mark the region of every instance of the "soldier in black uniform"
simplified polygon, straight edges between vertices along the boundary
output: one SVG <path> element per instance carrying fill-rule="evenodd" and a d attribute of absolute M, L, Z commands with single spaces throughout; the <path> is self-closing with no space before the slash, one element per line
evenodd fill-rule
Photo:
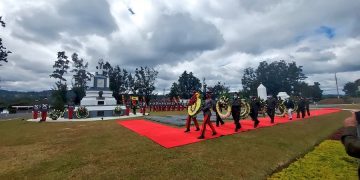
<path fill-rule="evenodd" d="M 255 129 L 258 125 L 260 121 L 258 119 L 258 113 L 261 106 L 260 102 L 257 97 L 253 97 L 251 100 L 250 105 L 250 114 L 249 114 L 252 119 L 254 122 L 254 127 Z"/>
<path fill-rule="evenodd" d="M 267 100 L 266 102 L 267 106 L 267 110 L 266 108 L 267 113 L 271 120 L 271 123 L 274 123 L 275 111 L 277 103 L 276 99 L 274 97 L 270 96 Z"/>
<path fill-rule="evenodd" d="M 305 105 L 306 107 L 305 101 L 303 97 L 300 97 L 300 100 L 298 102 L 298 111 L 301 112 L 301 117 L 304 118 L 305 116 L 305 112 L 306 111 L 305 107 L 306 109 Z"/>
<path fill-rule="evenodd" d="M 309 106 L 310 104 L 309 99 L 305 99 L 305 106 L 307 113 L 308 116 L 310 116 L 310 111 Z"/>
<path fill-rule="evenodd" d="M 300 118 L 300 113 L 301 111 L 299 107 L 300 105 L 301 98 L 300 97 L 296 97 L 296 104 L 298 107 L 296 111 L 297 115 L 297 118 Z"/>
<path fill-rule="evenodd" d="M 231 113 L 234 121 L 235 127 L 235 132 L 237 132 L 241 127 L 240 121 L 241 105 L 241 100 L 238 93 L 235 93 L 234 98 L 232 104 Z"/>

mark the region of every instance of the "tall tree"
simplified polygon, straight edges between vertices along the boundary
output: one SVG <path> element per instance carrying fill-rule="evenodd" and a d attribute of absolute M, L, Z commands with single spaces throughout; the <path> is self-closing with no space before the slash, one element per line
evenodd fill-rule
<path fill-rule="evenodd" d="M 145 96 L 147 100 L 149 100 L 152 94 L 155 89 L 155 83 L 158 73 L 159 72 L 153 69 L 154 68 L 144 67 L 139 67 L 141 68 L 136 68 L 135 73 L 135 81 L 134 88 L 139 95 Z"/>
<path fill-rule="evenodd" d="M 192 72 L 188 73 L 186 72 L 188 71 L 184 71 L 179 78 L 177 83 L 179 87 L 180 95 L 181 98 L 188 99 L 192 96 L 192 91 L 196 90 L 197 91 L 201 91 L 201 86 L 200 79 L 194 76 Z"/>
<path fill-rule="evenodd" d="M 53 106 L 56 108 L 54 109 L 63 110 L 65 105 L 67 101 L 67 87 L 66 80 L 64 76 L 64 74 L 68 72 L 69 66 L 69 62 L 68 58 L 65 53 L 65 51 L 60 51 L 62 52 L 58 52 L 57 60 L 55 62 L 53 66 L 54 70 L 50 77 L 56 79 L 57 81 L 55 84 L 55 88 L 53 89 L 53 93 L 52 95 L 54 99 Z"/>
<path fill-rule="evenodd" d="M 250 67 L 244 70 L 244 72 L 243 76 L 241 80 L 242 80 L 243 90 L 242 92 L 244 96 L 256 95 L 257 91 L 256 91 L 259 84 L 260 84 L 257 79 L 257 76 L 254 69 Z"/>
<path fill-rule="evenodd" d="M 129 75 L 126 69 L 121 69 L 118 65 L 113 68 L 112 67 L 110 72 L 109 70 L 110 84 L 110 88 L 113 92 L 113 95 L 119 104 L 120 103 L 122 102 L 122 94 L 126 94 L 129 93 L 129 87 L 128 89 L 129 84 L 128 81 Z"/>
<path fill-rule="evenodd" d="M 218 98 L 221 94 L 225 93 L 229 93 L 230 90 L 229 87 L 225 86 L 225 84 L 223 84 L 219 81 L 217 84 L 211 87 L 208 87 L 209 90 L 212 91 L 213 97 Z"/>
<path fill-rule="evenodd" d="M 318 82 L 314 82 L 314 85 L 311 86 L 312 92 L 312 96 L 315 101 L 318 101 L 322 99 L 322 94 L 323 90 L 321 90 L 320 85 L 320 83 Z"/>
<path fill-rule="evenodd" d="M 87 61 L 86 64 L 83 59 L 79 57 L 77 53 L 73 53 L 72 58 L 72 62 L 73 68 L 71 71 L 73 74 L 74 72 L 73 77 L 74 81 L 72 89 L 75 95 L 74 100 L 75 104 L 80 104 L 81 99 L 85 96 L 87 86 L 86 82 L 91 80 L 92 75 L 91 73 L 87 71 L 88 65 Z"/>
<path fill-rule="evenodd" d="M 2 39 L 0 36 L 0 66 L 2 66 L 1 62 L 3 61 L 4 62 L 8 62 L 7 58 L 8 56 L 9 53 L 10 55 L 11 51 L 6 50 L 6 48 L 2 43 Z M 0 16 L 0 23 L 2 27 L 5 27 L 6 25 L 4 21 L 2 20 L 2 16 Z"/>
<path fill-rule="evenodd" d="M 297 90 L 299 85 L 302 80 L 306 79 L 306 77 L 302 71 L 302 66 L 297 66 L 295 62 L 287 63 L 283 60 L 279 61 L 275 61 L 269 64 L 265 61 L 261 62 L 255 71 L 253 68 L 246 68 L 242 80 L 242 84 L 245 92 L 251 95 L 256 95 L 257 88 L 261 82 L 267 89 L 268 93 L 275 95 L 280 91 L 284 91 L 290 94 L 296 94 L 300 93 Z"/>
<path fill-rule="evenodd" d="M 176 82 L 174 82 L 171 87 L 170 90 L 169 97 L 172 98 L 176 97 L 176 98 L 181 94 L 179 86 Z"/>

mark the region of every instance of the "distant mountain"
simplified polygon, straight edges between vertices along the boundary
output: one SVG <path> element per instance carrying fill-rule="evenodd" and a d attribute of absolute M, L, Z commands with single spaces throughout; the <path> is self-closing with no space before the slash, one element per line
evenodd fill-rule
<path fill-rule="evenodd" d="M 38 92 L 22 92 L 14 91 L 0 90 L 0 107 L 7 107 L 13 105 L 32 105 L 36 99 L 40 100 L 46 98 L 50 99 L 51 97 L 51 93 L 52 91 L 50 90 Z"/>

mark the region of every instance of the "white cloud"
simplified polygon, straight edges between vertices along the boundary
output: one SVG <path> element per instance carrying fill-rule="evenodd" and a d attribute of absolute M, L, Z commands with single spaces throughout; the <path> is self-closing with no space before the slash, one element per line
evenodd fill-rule
<path fill-rule="evenodd" d="M 57 52 L 66 49 L 68 56 L 75 51 L 89 62 L 93 71 L 98 59 L 103 58 L 130 70 L 140 65 L 155 67 L 159 72 L 159 78 L 157 82 L 157 91 L 162 93 L 164 88 L 169 89 L 172 84 L 184 70 L 191 71 L 201 79 L 205 77 L 209 86 L 219 81 L 225 82 L 233 90 L 240 89 L 243 70 L 247 67 L 256 67 L 261 60 L 271 61 L 283 59 L 293 61 L 302 66 L 308 77 L 307 82 L 319 81 L 326 93 L 335 93 L 333 73 L 338 72 L 339 86 L 359 78 L 360 64 L 358 59 L 360 44 L 360 17 L 358 13 L 360 2 L 354 1 L 344 2 L 340 0 L 329 1 L 319 0 L 310 2 L 303 0 L 298 1 L 270 0 L 265 2 L 260 0 L 246 1 L 230 0 L 206 1 L 122 0 L 60 1 L 38 0 L 2 0 L 0 4 L 0 12 L 7 24 L 7 28 L 0 28 L 1 36 L 6 47 L 14 52 L 9 57 L 9 62 L 0 68 L 1 88 L 11 90 L 41 90 L 50 89 L 53 85 L 53 80 L 48 76 Z M 131 15 L 127 8 L 134 10 L 135 15 Z"/>

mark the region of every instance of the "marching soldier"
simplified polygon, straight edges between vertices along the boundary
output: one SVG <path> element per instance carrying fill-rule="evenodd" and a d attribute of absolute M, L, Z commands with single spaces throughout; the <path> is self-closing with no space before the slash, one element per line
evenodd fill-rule
<path fill-rule="evenodd" d="M 309 106 L 310 104 L 309 99 L 305 99 L 305 105 L 306 111 L 308 116 L 310 116 L 310 111 Z"/>
<path fill-rule="evenodd" d="M 254 96 L 251 100 L 250 105 L 250 114 L 249 114 L 250 116 L 254 122 L 254 128 L 256 128 L 260 122 L 258 119 L 258 116 L 259 110 L 261 106 L 260 102 L 257 97 Z"/>
<path fill-rule="evenodd" d="M 201 135 L 197 138 L 200 139 L 204 139 L 205 137 L 206 124 L 207 125 L 209 125 L 213 133 L 212 134 L 213 136 L 217 134 L 216 130 L 215 129 L 212 124 L 211 119 L 210 121 L 211 113 L 211 109 L 213 106 L 213 100 L 211 98 L 211 92 L 207 92 L 206 94 L 206 98 L 205 103 L 202 109 L 203 111 L 204 118 L 202 126 Z"/>
<path fill-rule="evenodd" d="M 267 110 L 266 108 L 267 113 L 270 118 L 272 124 L 274 123 L 275 111 L 277 103 L 275 98 L 271 96 L 267 99 L 266 103 L 267 105 Z"/>
<path fill-rule="evenodd" d="M 306 103 L 303 97 L 300 97 L 300 99 L 298 105 L 299 112 L 301 112 L 301 117 L 304 118 L 305 116 L 306 106 L 305 102 Z"/>
<path fill-rule="evenodd" d="M 191 121 L 193 121 L 195 125 L 196 129 L 196 131 L 199 131 L 200 130 L 197 119 L 196 120 L 196 115 L 192 116 L 188 115 L 186 122 L 186 130 L 183 132 L 188 132 L 190 131 L 190 127 Z M 196 103 L 196 91 L 194 91 L 193 94 L 192 98 L 191 96 L 189 103 L 188 104 L 188 106 L 194 105 L 192 104 Z"/>
<path fill-rule="evenodd" d="M 288 111 L 288 116 L 289 120 L 292 120 L 292 112 L 294 108 L 294 102 L 289 98 L 287 98 L 284 103 L 284 104 Z"/>
<path fill-rule="evenodd" d="M 238 94 L 239 93 L 235 93 L 234 98 L 232 104 L 231 113 L 234 121 L 235 127 L 235 132 L 237 132 L 241 127 L 240 121 L 241 105 L 241 100 Z"/>

